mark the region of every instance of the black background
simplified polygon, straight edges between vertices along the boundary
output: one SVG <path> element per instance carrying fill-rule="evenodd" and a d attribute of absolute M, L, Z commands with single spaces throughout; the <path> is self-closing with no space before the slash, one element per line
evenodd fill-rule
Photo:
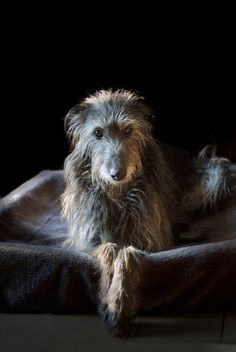
<path fill-rule="evenodd" d="M 1 174 L 0 195 L 4 195 L 41 170 L 62 168 L 64 158 L 69 151 L 63 128 L 63 119 L 67 111 L 86 95 L 102 88 L 125 88 L 137 91 L 146 98 L 148 103 L 153 107 L 157 117 L 155 132 L 157 138 L 176 146 L 184 148 L 194 154 L 207 143 L 215 142 L 221 146 L 224 155 L 224 147 L 236 139 L 235 122 L 235 67 L 234 41 L 230 20 L 226 28 L 217 17 L 213 24 L 210 17 L 205 19 L 205 27 L 199 19 L 191 26 L 192 18 L 186 24 L 167 22 L 163 25 L 156 26 L 158 16 L 153 20 L 141 12 L 139 16 L 143 16 L 147 22 L 151 22 L 153 26 L 145 33 L 147 26 L 138 20 L 135 27 L 126 28 L 123 23 L 123 18 L 105 23 L 98 18 L 94 29 L 90 28 L 92 20 L 88 14 L 81 10 L 71 21 L 73 28 L 68 27 L 64 21 L 68 16 L 57 17 L 55 13 L 37 18 L 33 15 L 18 16 L 17 9 L 10 11 L 2 30 L 1 57 L 1 109 L 0 152 Z M 81 25 L 82 18 L 86 22 Z M 129 24 L 130 18 L 125 19 Z"/>

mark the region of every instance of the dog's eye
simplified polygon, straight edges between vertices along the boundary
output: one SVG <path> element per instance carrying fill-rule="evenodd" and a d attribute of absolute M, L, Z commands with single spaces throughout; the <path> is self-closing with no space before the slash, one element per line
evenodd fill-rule
<path fill-rule="evenodd" d="M 124 130 L 124 134 L 126 135 L 128 135 L 133 131 L 132 127 L 128 126 L 130 127 L 126 127 Z"/>
<path fill-rule="evenodd" d="M 95 135 L 97 139 L 101 139 L 103 137 L 103 133 L 104 133 L 102 129 L 100 128 L 96 128 L 94 131 L 94 135 Z"/>

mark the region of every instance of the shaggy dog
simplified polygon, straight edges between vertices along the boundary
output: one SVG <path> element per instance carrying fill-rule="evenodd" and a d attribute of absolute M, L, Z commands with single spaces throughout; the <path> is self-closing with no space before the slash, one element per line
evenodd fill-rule
<path fill-rule="evenodd" d="M 93 255 L 97 260 L 101 271 L 99 291 L 99 311 L 110 330 L 117 335 L 125 335 L 129 321 L 136 312 L 135 289 L 139 279 L 141 263 L 149 253 L 169 249 L 174 246 L 176 234 L 181 225 L 189 222 L 193 216 L 206 213 L 218 208 L 230 194 L 231 177 L 230 164 L 227 159 L 216 157 L 214 151 L 207 147 L 193 160 L 178 150 L 159 144 L 152 135 L 152 126 L 150 122 L 153 117 L 152 111 L 144 102 L 143 98 L 129 91 L 121 90 L 102 90 L 87 98 L 70 110 L 66 118 L 66 129 L 73 149 L 65 161 L 65 174 L 66 188 L 62 198 L 63 214 L 68 223 L 68 236 L 65 246 L 77 251 L 85 251 Z"/>

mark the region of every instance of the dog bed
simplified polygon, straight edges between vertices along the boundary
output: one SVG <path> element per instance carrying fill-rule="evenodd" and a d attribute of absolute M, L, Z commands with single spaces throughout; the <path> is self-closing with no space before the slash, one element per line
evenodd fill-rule
<path fill-rule="evenodd" d="M 63 171 L 44 171 L 39 174 L 0 200 L 0 311 L 7 312 L 41 312 L 74 313 L 96 313 L 96 290 L 99 278 L 99 270 L 93 258 L 87 254 L 74 252 L 59 248 L 66 235 L 66 224 L 60 219 L 60 196 L 64 190 Z M 195 243 L 179 246 L 173 249 L 149 255 L 143 268 L 137 292 L 138 306 L 138 312 L 178 313 L 202 309 L 207 310 L 236 309 L 236 200 L 231 200 L 227 206 L 216 214 L 204 218 L 192 225 L 194 229 L 205 228 L 209 233 L 208 243 Z M 212 227 L 217 231 L 212 236 Z"/>

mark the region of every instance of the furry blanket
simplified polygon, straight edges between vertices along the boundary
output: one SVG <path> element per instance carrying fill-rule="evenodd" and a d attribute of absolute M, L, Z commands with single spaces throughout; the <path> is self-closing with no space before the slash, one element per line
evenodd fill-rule
<path fill-rule="evenodd" d="M 30 312 L 91 313 L 96 311 L 96 291 L 99 275 L 99 271 L 93 258 L 83 253 L 76 253 L 61 249 L 60 244 L 64 240 L 66 232 L 66 226 L 60 217 L 60 205 L 59 198 L 64 188 L 63 175 L 62 171 L 44 171 L 15 190 L 0 200 L 0 311 L 11 312 Z M 149 255 L 145 265 L 142 269 L 142 274 L 137 293 L 139 312 L 155 311 L 173 313 L 184 312 L 202 308 L 213 309 L 236 309 L 236 201 L 232 200 L 224 209 L 216 214 L 203 218 L 192 225 L 191 233 L 196 233 L 204 227 L 206 234 L 209 230 L 208 243 L 190 244 L 170 250 Z M 185 233 L 185 237 L 189 239 L 191 234 Z"/>

